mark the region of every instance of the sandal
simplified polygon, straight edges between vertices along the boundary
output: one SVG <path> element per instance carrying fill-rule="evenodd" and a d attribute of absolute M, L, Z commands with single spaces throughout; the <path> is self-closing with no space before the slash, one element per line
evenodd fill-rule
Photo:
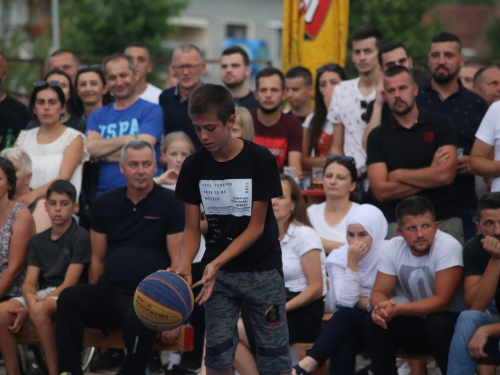
<path fill-rule="evenodd" d="M 293 366 L 294 371 L 295 369 L 296 375 L 310 375 L 310 373 L 305 370 L 297 364 Z"/>

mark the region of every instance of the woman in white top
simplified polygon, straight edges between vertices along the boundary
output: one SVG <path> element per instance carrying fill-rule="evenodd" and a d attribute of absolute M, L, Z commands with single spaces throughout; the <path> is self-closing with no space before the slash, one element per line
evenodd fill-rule
<path fill-rule="evenodd" d="M 352 157 L 345 156 L 329 155 L 324 168 L 323 186 L 325 191 L 326 201 L 320 204 L 312 204 L 307 210 L 312 225 L 319 237 L 321 238 L 323 246 L 327 254 L 340 247 L 346 243 L 345 224 L 346 216 L 359 204 L 349 201 L 350 194 L 356 189 L 357 172 L 354 160 Z"/>
<path fill-rule="evenodd" d="M 306 211 L 306 205 L 299 188 L 292 178 L 286 174 L 281 176 L 283 196 L 272 199 L 272 206 L 278 224 L 282 251 L 283 271 L 287 295 L 286 310 L 290 344 L 298 342 L 311 342 L 315 340 L 321 330 L 324 307 L 323 297 L 326 293 L 325 254 L 319 238 L 310 224 Z M 242 313 L 245 328 L 239 323 L 240 343 L 237 348 L 235 362 L 235 367 L 241 375 L 258 374 L 252 353 L 255 349 L 249 323 L 246 318 L 245 310 L 243 308 Z"/>
<path fill-rule="evenodd" d="M 37 199 L 45 197 L 49 185 L 54 181 L 60 179 L 70 181 L 75 187 L 79 195 L 81 187 L 82 175 L 82 164 L 88 157 L 84 149 L 83 134 L 62 124 L 60 119 L 66 110 L 66 103 L 65 96 L 57 81 L 46 82 L 42 81 L 37 81 L 30 99 L 30 108 L 32 112 L 38 119 L 40 127 L 21 132 L 15 144 L 26 152 L 32 160 L 32 178 L 30 182 L 31 192 L 19 197 L 19 201 L 28 206 L 32 205 Z M 42 228 L 37 227 L 37 233 Z"/>
<path fill-rule="evenodd" d="M 384 216 L 378 208 L 368 204 L 364 204 L 355 208 L 347 217 L 347 239 L 348 243 L 330 254 L 325 262 L 330 278 L 330 295 L 333 307 L 337 310 L 328 322 L 306 357 L 293 367 L 296 375 L 307 375 L 331 357 L 331 370 L 335 375 L 353 374 L 355 370 L 355 358 L 358 352 L 363 346 L 363 321 L 371 309 L 369 302 L 369 297 L 375 281 L 379 259 L 385 245 L 388 225 Z"/>

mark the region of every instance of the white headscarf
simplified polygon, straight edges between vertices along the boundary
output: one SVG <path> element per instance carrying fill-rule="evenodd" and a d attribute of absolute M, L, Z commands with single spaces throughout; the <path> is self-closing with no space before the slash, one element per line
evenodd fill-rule
<path fill-rule="evenodd" d="M 372 246 L 359 263 L 359 283 L 361 291 L 366 293 L 366 291 L 371 292 L 373 287 L 377 272 L 378 263 L 384 243 L 384 240 L 387 235 L 388 225 L 383 213 L 375 206 L 368 204 L 363 204 L 353 209 L 348 215 L 346 219 L 346 232 L 350 224 L 360 224 L 372 238 Z M 347 243 L 337 250 L 333 250 L 326 259 L 326 266 L 327 270 L 333 265 L 338 265 L 344 268 L 347 268 L 348 249 L 349 245 Z"/>

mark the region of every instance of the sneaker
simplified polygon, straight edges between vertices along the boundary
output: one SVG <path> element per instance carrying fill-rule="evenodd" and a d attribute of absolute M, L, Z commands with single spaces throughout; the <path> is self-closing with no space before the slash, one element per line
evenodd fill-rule
<path fill-rule="evenodd" d="M 120 349 L 109 349 L 108 351 L 100 356 L 97 361 L 91 364 L 89 368 L 91 372 L 96 372 L 100 370 L 107 370 L 114 369 L 121 366 L 125 358 L 124 350 Z"/>

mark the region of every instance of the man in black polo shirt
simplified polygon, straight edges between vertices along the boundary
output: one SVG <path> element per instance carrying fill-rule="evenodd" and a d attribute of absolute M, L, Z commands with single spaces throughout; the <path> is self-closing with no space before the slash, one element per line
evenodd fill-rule
<path fill-rule="evenodd" d="M 84 326 L 106 330 L 118 328 L 122 330 L 127 351 L 127 355 L 120 374 L 127 375 L 144 374 L 153 339 L 157 333 L 143 325 L 136 316 L 133 306 L 134 291 L 141 280 L 151 273 L 177 263 L 179 259 L 181 238 L 184 227 L 184 208 L 182 203 L 175 199 L 173 192 L 154 183 L 153 179 L 156 169 L 154 149 L 148 142 L 141 140 L 132 140 L 123 147 L 120 164 L 120 169 L 126 179 L 127 186 L 107 192 L 98 197 L 93 206 L 91 222 L 91 261 L 89 271 L 89 285 L 79 285 L 65 289 L 59 297 L 57 315 L 58 321 L 58 350 L 60 358 L 59 372 L 70 372 L 74 375 L 83 375 L 81 367 L 80 352 L 83 339 Z M 161 337 L 167 341 L 171 331 Z"/>
<path fill-rule="evenodd" d="M 435 114 L 419 109 L 414 101 L 419 88 L 414 82 L 410 71 L 402 66 L 395 66 L 386 71 L 384 77 L 384 97 L 392 111 L 392 117 L 370 133 L 368 140 L 367 154 L 368 174 L 371 188 L 377 200 L 384 203 L 382 208 L 389 223 L 388 238 L 396 236 L 397 224 L 395 214 L 396 205 L 403 199 L 413 195 L 420 195 L 429 199 L 434 206 L 436 219 L 440 224 L 440 229 L 463 242 L 462 226 L 457 211 L 457 197 L 452 183 L 455 176 L 457 159 L 456 144 L 456 137 L 451 119 L 446 116 Z"/>
<path fill-rule="evenodd" d="M 163 110 L 164 114 L 164 135 L 177 131 L 183 131 L 191 138 L 196 150 L 203 146 L 197 136 L 188 113 L 188 104 L 191 94 L 202 84 L 201 77 L 205 72 L 206 64 L 202 58 L 200 49 L 196 46 L 192 44 L 183 44 L 175 50 L 173 57 L 172 66 L 178 80 L 178 84 L 174 87 L 168 88 L 161 93 L 159 99 L 159 103 Z"/>
<path fill-rule="evenodd" d="M 419 108 L 435 113 L 446 114 L 452 118 L 457 139 L 458 160 L 457 175 L 454 183 L 459 201 L 460 214 L 464 228 L 464 236 L 466 241 L 473 237 L 477 230 L 473 220 L 477 203 L 477 198 L 475 190 L 475 176 L 469 173 L 468 166 L 469 157 L 475 138 L 475 134 L 488 108 L 487 104 L 482 98 L 471 91 L 464 88 L 458 77 L 459 72 L 464 63 L 464 57 L 461 51 L 461 41 L 456 35 L 443 31 L 432 38 L 428 60 L 428 65 L 432 75 L 431 79 L 419 85 L 419 93 L 416 100 Z"/>

